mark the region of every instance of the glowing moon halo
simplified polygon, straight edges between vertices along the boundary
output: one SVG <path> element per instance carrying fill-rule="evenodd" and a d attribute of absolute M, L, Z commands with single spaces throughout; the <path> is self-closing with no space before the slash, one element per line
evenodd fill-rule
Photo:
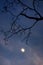
<path fill-rule="evenodd" d="M 25 51 L 25 49 L 23 48 L 21 48 L 21 52 L 24 53 Z"/>

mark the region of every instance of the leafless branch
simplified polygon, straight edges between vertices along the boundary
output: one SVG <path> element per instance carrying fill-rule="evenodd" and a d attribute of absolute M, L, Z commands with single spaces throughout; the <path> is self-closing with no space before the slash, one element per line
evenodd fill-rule
<path fill-rule="evenodd" d="M 33 6 L 33 8 L 26 4 L 21 0 L 14 0 L 10 2 L 11 1 L 6 0 L 5 5 L 7 2 L 7 6 L 6 4 L 1 11 L 8 12 L 15 18 L 12 19 L 14 19 L 11 24 L 11 26 L 9 30 L 5 32 L 3 32 L 5 37 L 4 39 L 5 41 L 10 38 L 14 35 L 22 32 L 22 33 L 27 31 L 28 29 L 28 33 L 25 34 L 27 34 L 24 39 L 26 39 L 26 44 L 28 42 L 29 36 L 30 38 L 32 28 L 37 24 L 35 23 L 37 23 L 42 20 L 43 20 L 43 16 L 42 16 L 40 12 L 39 14 L 39 12 L 36 8 L 35 6 L 36 0 L 33 0 L 32 4 Z M 29 19 L 34 21 L 34 22 L 30 27 L 26 27 L 24 28 L 20 25 L 16 23 L 18 22 L 16 22 L 20 16 L 27 18 L 28 18 L 29 21 Z M 14 6 L 14 3 L 17 4 L 21 4 L 22 6 L 23 7 L 24 5 L 24 8 L 21 9 L 23 10 L 19 13 L 18 13 L 17 17 L 15 14 L 14 16 L 14 12 L 13 14 L 11 10 L 8 9 L 11 8 Z M 28 16 L 25 12 L 24 14 L 25 10 L 27 13 L 27 9 L 29 11 L 30 10 L 35 12 L 39 17 L 31 16 L 28 14 Z M 39 3 L 39 0 L 38 1 Z M 15 2 L 15 1 L 16 1 L 17 2 Z M 32 12 L 31 11 L 31 13 L 32 13 Z"/>

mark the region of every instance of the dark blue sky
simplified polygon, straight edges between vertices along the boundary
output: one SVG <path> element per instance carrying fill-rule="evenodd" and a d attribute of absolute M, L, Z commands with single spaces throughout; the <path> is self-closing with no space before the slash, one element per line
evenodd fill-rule
<path fill-rule="evenodd" d="M 9 39 L 8 44 L 9 45 L 5 45 L 4 42 L 3 37 L 4 37 L 3 33 L 0 32 L 0 65 L 43 65 L 43 21 L 39 21 L 33 28 L 31 31 L 32 31 L 32 33 L 29 39 L 28 45 L 26 45 L 25 41 L 21 41 L 21 37 L 17 36 L 13 36 Z M 5 31 L 9 30 L 10 26 L 10 25 L 12 22 L 12 17 L 13 17 L 9 12 L 5 13 L 0 12 L 0 30 L 3 29 L 5 30 L 3 31 Z M 34 21 L 32 20 L 30 20 L 24 17 L 20 16 L 18 20 L 17 19 L 17 23 L 24 27 L 32 26 L 30 25 L 33 24 Z M 12 10 L 10 11 L 15 15 L 17 15 L 21 12 L 22 8 L 19 3 L 19 5 L 14 4 L 15 7 L 14 7 L 8 10 Z M 40 3 L 38 10 L 41 14 L 43 17 L 43 1 L 38 2 Z M 32 2 L 29 0 L 23 0 L 21 1 L 26 2 L 24 3 L 32 7 Z M 29 13 L 29 15 L 34 16 L 34 12 L 30 11 L 26 11 L 28 12 L 24 12 L 28 15 Z M 0 0 L 0 9 L 2 9 L 3 5 L 4 7 L 3 3 L 5 0 Z M 25 52 L 23 54 L 20 50 L 21 48 L 25 48 Z"/>

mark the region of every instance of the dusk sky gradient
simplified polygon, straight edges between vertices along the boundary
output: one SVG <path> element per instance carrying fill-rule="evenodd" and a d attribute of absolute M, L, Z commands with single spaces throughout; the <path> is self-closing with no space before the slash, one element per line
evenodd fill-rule
<path fill-rule="evenodd" d="M 22 40 L 20 36 L 19 38 L 19 34 L 18 37 L 16 34 L 14 37 L 14 35 L 8 40 L 8 44 L 6 46 L 4 43 L 4 39 L 3 41 L 4 36 L 2 32 L 0 32 L 0 65 L 43 65 L 43 20 L 41 21 L 40 21 L 33 27 L 31 37 L 30 35 L 29 41 L 27 46 L 25 42 L 26 41 L 20 41 Z M 3 29 L 5 30 L 3 31 L 5 31 L 9 30 L 10 26 L 10 25 L 12 22 L 12 18 L 13 16 L 8 12 L 9 13 L 4 13 L 0 12 L 0 30 Z M 32 25 L 30 24 L 33 24 L 33 19 L 31 23 L 31 20 L 29 20 L 24 17 L 20 16 L 17 22 L 18 23 L 22 26 L 26 27 L 27 25 L 27 27 Z M 15 4 L 15 9 L 14 6 L 11 10 L 13 14 L 14 12 L 14 15 L 18 15 L 19 13 L 22 9 L 23 8 L 19 5 L 16 6 Z M 43 17 L 43 0 L 41 1 L 39 2 L 41 2 L 39 6 L 39 11 Z M 32 6 L 31 1 L 29 0 L 21 0 L 24 2 L 28 5 L 29 3 L 29 6 L 33 7 Z M 3 2 L 6 0 L 0 0 L 0 10 L 1 10 L 3 6 Z M 32 16 L 34 16 L 34 13 L 31 14 L 31 10 L 30 12 L 24 12 Z M 25 48 L 25 52 L 23 54 L 20 49 L 22 48 Z M 14 10 L 12 9 L 14 8 Z"/>

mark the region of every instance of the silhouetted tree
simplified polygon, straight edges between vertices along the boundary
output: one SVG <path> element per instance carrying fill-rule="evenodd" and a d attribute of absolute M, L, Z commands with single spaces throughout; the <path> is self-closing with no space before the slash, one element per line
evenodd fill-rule
<path fill-rule="evenodd" d="M 4 40 L 7 41 L 8 39 L 14 35 L 19 33 L 22 33 L 23 36 L 24 36 L 24 38 L 26 40 L 26 44 L 28 42 L 29 38 L 32 33 L 31 29 L 32 30 L 32 29 L 39 21 L 43 20 L 43 17 L 40 11 L 39 11 L 40 9 L 39 6 L 41 2 L 41 0 L 29 0 L 31 2 L 31 4 L 29 2 L 28 3 L 26 3 L 26 0 L 5 0 L 3 7 L 0 11 L 3 12 L 3 13 L 6 12 L 6 13 L 9 12 L 14 17 L 12 18 L 12 23 L 11 23 L 11 26 L 10 29 L 7 31 L 6 32 L 3 32 L 5 37 Z M 17 23 L 17 21 L 20 21 L 19 19 L 24 18 L 27 19 L 27 20 L 24 21 L 27 22 L 27 24 L 30 24 L 28 23 L 31 20 L 33 22 L 31 25 L 31 26 L 26 26 L 26 24 L 24 23 L 25 25 L 19 24 L 19 23 Z M 17 14 L 15 14 L 15 11 L 16 11 L 15 8 L 17 8 Z M 12 12 L 14 10 L 14 12 Z M 23 19 L 22 20 L 24 22 Z M 31 13 L 29 14 L 29 13 Z M 27 21 L 28 20 L 28 22 Z M 28 0 L 27 0 L 28 1 Z M 29 4 L 30 4 L 30 5 Z M 19 7 L 18 7 L 19 6 Z M 19 11 L 18 10 L 19 10 Z M 24 34 L 24 35 L 23 35 Z"/>

